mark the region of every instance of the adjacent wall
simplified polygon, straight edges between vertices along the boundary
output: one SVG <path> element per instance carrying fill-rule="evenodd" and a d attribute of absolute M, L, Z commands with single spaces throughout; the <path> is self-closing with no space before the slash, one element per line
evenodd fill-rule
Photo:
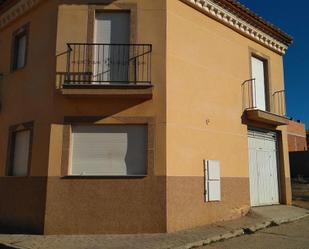
<path fill-rule="evenodd" d="M 167 7 L 167 114 L 167 209 L 168 231 L 173 231 L 201 225 L 225 219 L 235 218 L 247 212 L 250 206 L 247 137 L 247 125 L 242 124 L 242 100 L 241 85 L 245 80 L 250 79 L 250 51 L 255 50 L 261 55 L 269 58 L 271 72 L 270 76 L 271 92 L 284 89 L 283 82 L 283 65 L 281 56 L 250 40 L 178 0 L 169 0 Z M 204 180 L 203 159 L 220 160 L 221 164 L 222 188 L 222 202 L 204 203 Z M 284 153 L 283 160 L 283 172 L 289 176 L 287 146 L 285 127 L 282 128 Z M 283 183 L 283 190 L 287 189 L 289 197 L 290 186 Z"/>
<path fill-rule="evenodd" d="M 46 186 L 47 180 L 50 126 L 52 109 L 52 99 L 54 87 L 55 56 L 57 13 L 56 1 L 45 1 L 30 12 L 15 21 L 9 26 L 0 31 L 0 49 L 1 53 L 0 66 L 0 73 L 4 74 L 2 81 L 0 79 L 1 89 L 0 134 L 0 213 L 1 229 L 4 231 L 42 233 L 44 229 L 44 218 L 46 195 Z M 30 176 L 28 177 L 5 177 L 9 135 L 9 126 L 34 121 L 34 128 Z M 27 23 L 30 23 L 27 63 L 25 68 L 12 72 L 10 71 L 11 61 L 11 57 L 12 33 Z"/>
<path fill-rule="evenodd" d="M 0 225 L 10 231 L 53 234 L 121 233 L 162 232 L 166 231 L 166 178 L 165 139 L 166 127 L 165 96 L 166 84 L 165 80 L 166 2 L 162 0 L 155 1 L 149 0 L 90 1 L 82 0 L 47 0 L 0 32 L 0 73 L 4 73 L 4 79 L 1 83 L 2 88 L 0 122 Z M 133 98 L 111 97 L 102 97 L 90 98 L 84 97 L 70 98 L 61 94 L 59 87 L 59 78 L 65 71 L 67 42 L 88 42 L 91 26 L 89 20 L 90 12 L 97 8 L 101 10 L 131 10 L 133 15 L 132 26 L 136 43 L 153 44 L 152 61 L 152 82 L 154 86 L 153 97 L 150 101 Z M 92 123 L 105 122 L 106 116 L 115 122 L 126 122 L 128 117 L 136 121 L 147 118 L 151 119 L 153 145 L 149 149 L 149 161 L 148 176 L 141 178 L 120 178 L 116 179 L 100 178 L 63 178 L 61 166 L 65 117 L 92 117 Z M 30 176 L 25 178 L 5 177 L 5 169 L 9 126 L 34 120 L 34 134 L 31 170 Z M 14 73 L 10 72 L 11 35 L 18 28 L 30 21 L 30 35 L 27 67 Z"/>

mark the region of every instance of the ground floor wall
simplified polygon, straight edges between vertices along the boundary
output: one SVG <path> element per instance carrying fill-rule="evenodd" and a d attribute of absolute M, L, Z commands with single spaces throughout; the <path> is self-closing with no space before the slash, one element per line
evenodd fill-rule
<path fill-rule="evenodd" d="M 165 232 L 166 228 L 165 177 L 155 177 L 149 176 L 144 178 L 128 179 L 60 179 L 56 177 L 52 177 L 48 179 L 47 204 L 45 218 L 45 234 L 106 234 L 145 233 L 150 233 Z"/>
<path fill-rule="evenodd" d="M 167 204 L 168 208 L 168 231 L 171 232 L 179 230 L 191 228 L 220 221 L 238 218 L 245 215 L 250 209 L 249 182 L 249 178 L 225 177 L 221 179 L 221 202 L 211 202 L 205 203 L 204 190 L 204 177 L 200 177 L 167 177 L 168 200 Z"/>
<path fill-rule="evenodd" d="M 250 190 L 249 177 L 244 175 L 237 177 L 238 172 L 237 167 L 247 172 L 247 138 L 245 134 L 238 138 L 241 142 L 242 146 L 236 148 L 233 144 L 237 141 L 237 137 L 232 140 L 228 141 L 222 136 L 215 147 L 205 148 L 210 158 L 222 160 L 221 195 L 221 202 L 205 202 L 203 167 L 203 150 L 200 155 L 195 154 L 199 149 L 194 150 L 194 144 L 188 144 L 190 149 L 187 160 L 188 167 L 183 167 L 187 174 L 165 176 L 158 168 L 163 168 L 164 161 L 158 154 L 162 153 L 161 140 L 156 140 L 152 166 L 147 176 L 133 177 L 79 177 L 61 176 L 61 164 L 63 124 L 51 125 L 50 135 L 49 158 L 48 172 L 49 177 L 35 177 L 31 176 L 23 178 L 13 177 L 0 177 L 0 226 L 3 232 L 61 234 L 110 234 L 171 232 L 244 216 L 250 210 Z M 291 204 L 291 190 L 289 172 L 286 168 L 287 137 L 285 132 L 282 132 L 280 141 L 282 166 L 280 171 L 281 203 L 286 204 Z M 242 157 L 242 164 L 233 163 L 225 154 L 228 149 L 234 151 L 233 159 L 236 163 L 238 158 Z M 194 161 L 198 162 L 198 172 L 202 174 L 191 174 Z M 183 148 L 175 146 L 175 152 L 180 152 Z M 179 169 L 183 165 L 179 163 L 174 166 Z M 165 129 L 157 126 L 156 131 Z M 179 138 L 181 133 L 174 130 Z"/>
<path fill-rule="evenodd" d="M 0 233 L 23 233 L 42 234 L 44 231 L 44 222 L 46 198 L 46 191 L 47 177 L 30 177 L 26 178 L 12 177 L 1 177 L 0 180 Z"/>

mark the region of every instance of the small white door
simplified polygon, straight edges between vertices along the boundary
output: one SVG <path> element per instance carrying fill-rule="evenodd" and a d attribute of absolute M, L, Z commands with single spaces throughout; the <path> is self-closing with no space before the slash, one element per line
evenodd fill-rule
<path fill-rule="evenodd" d="M 130 41 L 130 12 L 119 12 L 100 12 L 96 13 L 95 28 L 95 43 L 100 44 L 95 46 L 94 52 L 95 54 L 96 62 L 94 66 L 94 80 L 103 83 L 126 83 L 128 80 L 128 74 L 129 54 L 130 48 L 128 45 Z"/>
<path fill-rule="evenodd" d="M 272 132 L 268 132 L 256 131 L 251 130 L 248 135 L 249 155 L 249 162 L 250 184 L 250 197 L 252 206 L 259 206 L 266 205 L 279 204 L 279 187 L 278 174 L 277 153 L 278 155 L 277 146 L 277 141 L 276 134 Z"/>
<path fill-rule="evenodd" d="M 251 58 L 252 72 L 252 78 L 255 79 L 255 84 L 253 87 L 252 93 L 253 103 L 255 103 L 254 107 L 260 110 L 266 111 L 266 107 L 265 82 L 265 65 L 264 61 L 252 56 Z"/>

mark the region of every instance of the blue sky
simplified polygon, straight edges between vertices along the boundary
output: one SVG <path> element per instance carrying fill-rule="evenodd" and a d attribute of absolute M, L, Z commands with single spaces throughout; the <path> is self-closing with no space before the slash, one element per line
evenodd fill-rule
<path fill-rule="evenodd" d="M 309 23 L 308 18 L 309 0 L 302 0 L 293 2 L 286 0 L 238 0 L 243 4 L 261 16 L 292 36 L 294 41 L 284 58 L 285 68 L 285 81 L 287 104 L 287 108 L 288 116 L 298 119 L 307 124 L 307 129 L 309 129 Z"/>

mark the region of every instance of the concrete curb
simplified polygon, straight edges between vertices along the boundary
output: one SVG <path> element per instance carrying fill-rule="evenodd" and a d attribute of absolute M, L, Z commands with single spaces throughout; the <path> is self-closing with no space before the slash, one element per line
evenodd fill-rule
<path fill-rule="evenodd" d="M 279 225 L 292 222 L 300 220 L 309 216 L 309 213 L 305 214 L 305 215 L 293 218 L 285 219 L 284 218 L 282 219 L 273 220 L 273 222 L 277 225 Z"/>
<path fill-rule="evenodd" d="M 29 248 L 22 247 L 15 245 L 14 245 L 7 243 L 0 242 L 0 246 L 4 246 L 8 248 L 9 249 L 9 248 L 14 249 L 27 249 Z"/>
<path fill-rule="evenodd" d="M 309 214 L 305 214 L 305 215 L 293 218 L 286 219 L 274 220 L 266 221 L 262 223 L 258 223 L 258 224 L 240 229 L 235 230 L 227 233 L 211 237 L 204 240 L 200 240 L 195 242 L 191 242 L 181 246 L 168 248 L 171 249 L 190 249 L 205 246 L 210 244 L 213 243 L 237 237 L 247 234 L 252 234 L 258 231 L 274 226 L 278 226 L 282 224 L 285 224 L 293 222 L 300 220 L 309 216 Z"/>

